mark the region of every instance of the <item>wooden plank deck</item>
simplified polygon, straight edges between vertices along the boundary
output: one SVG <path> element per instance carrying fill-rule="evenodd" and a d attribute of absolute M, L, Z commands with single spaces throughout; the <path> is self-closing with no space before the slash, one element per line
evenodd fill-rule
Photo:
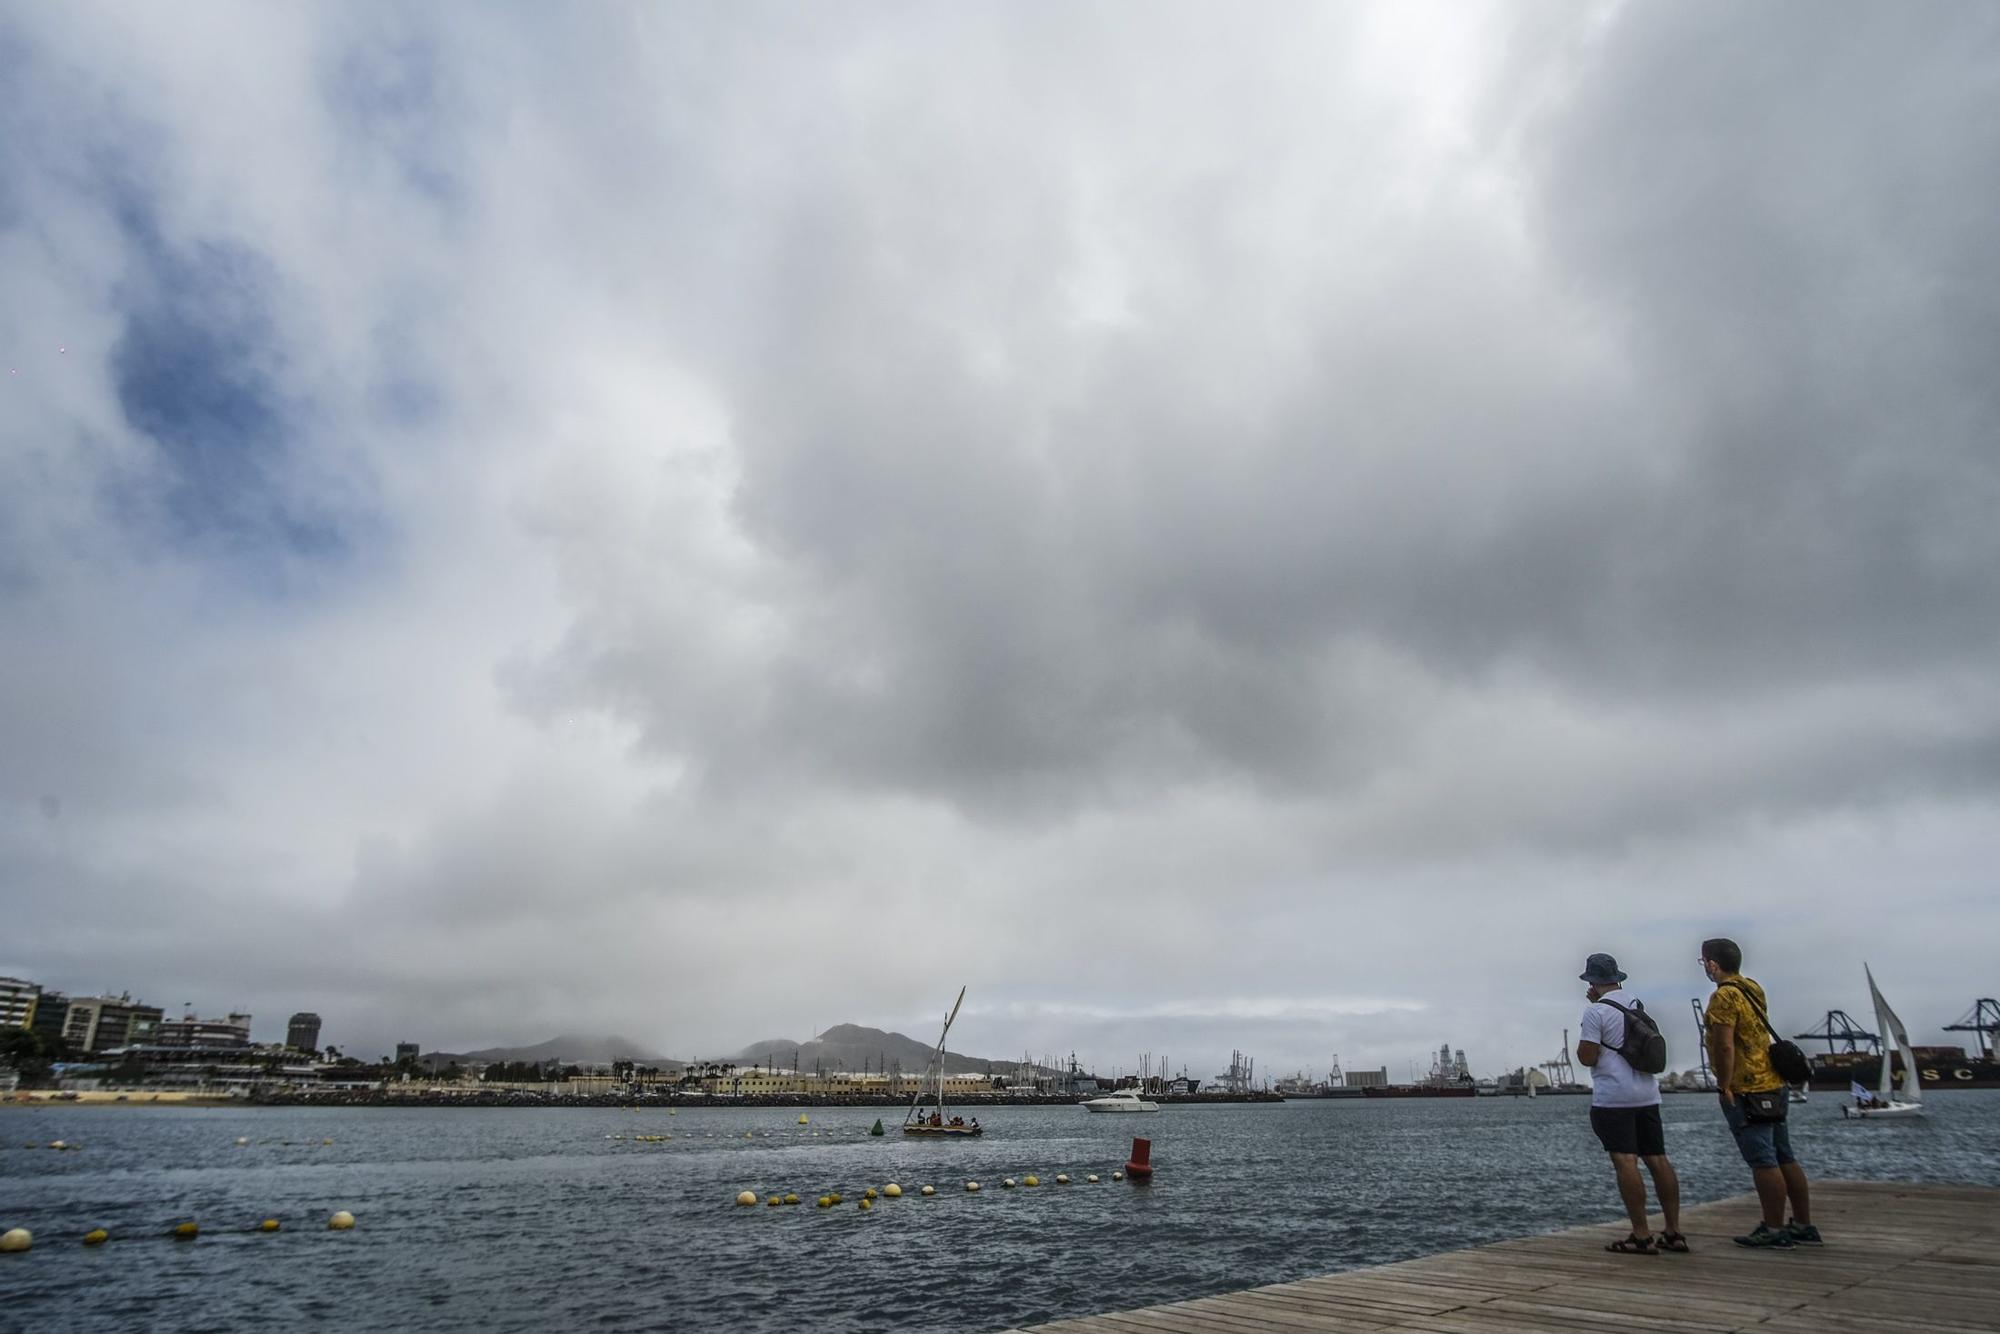
<path fill-rule="evenodd" d="M 1426 1334 L 1520 1334 L 1618 1329 L 1653 1334 L 1766 1331 L 1772 1334 L 1960 1334 L 2000 1330 L 2000 1188 L 1816 1181 L 1813 1191 L 1814 1217 L 1827 1239 L 1824 1247 L 1765 1252 L 1736 1247 L 1731 1240 L 1758 1217 L 1753 1196 L 1687 1208 L 1682 1219 L 1693 1253 L 1653 1257 L 1609 1255 L 1600 1247 L 1624 1232 L 1622 1222 L 1578 1228 L 1386 1265 L 1179 1303 L 1035 1326 L 1039 1334 L 1309 1334 L 1313 1331 L 1422 1331 Z"/>

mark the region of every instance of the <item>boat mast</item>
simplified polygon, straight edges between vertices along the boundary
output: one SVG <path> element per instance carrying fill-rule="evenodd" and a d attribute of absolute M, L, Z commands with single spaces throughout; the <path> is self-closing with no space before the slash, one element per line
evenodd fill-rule
<path fill-rule="evenodd" d="M 946 1121 L 944 1053 L 949 1030 L 963 1001 L 966 989 L 963 985 L 959 994 L 946 1018 L 933 1059 L 937 1070 L 936 1103 L 940 1123 Z"/>

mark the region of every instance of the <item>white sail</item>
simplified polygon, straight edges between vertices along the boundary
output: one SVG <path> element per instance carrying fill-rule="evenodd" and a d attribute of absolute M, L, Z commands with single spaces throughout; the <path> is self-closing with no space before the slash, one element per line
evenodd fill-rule
<path fill-rule="evenodd" d="M 1921 1104 L 1920 1078 L 1916 1058 L 1904 1025 L 1888 1004 L 1872 976 L 1872 971 L 1864 965 L 1870 988 L 1882 1041 L 1881 1067 L 1878 1082 L 1878 1095 L 1885 1103 L 1891 1100 L 1891 1071 L 1890 1046 L 1892 1039 L 1903 1066 L 1900 1101 L 1912 1105 Z"/>

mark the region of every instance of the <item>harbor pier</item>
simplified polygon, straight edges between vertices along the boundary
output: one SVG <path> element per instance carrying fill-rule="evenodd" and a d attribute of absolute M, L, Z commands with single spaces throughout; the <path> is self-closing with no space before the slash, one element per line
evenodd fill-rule
<path fill-rule="evenodd" d="M 1758 1220 L 1756 1199 L 1750 1194 L 1683 1209 L 1682 1227 L 1693 1249 L 1687 1254 L 1636 1256 L 1606 1253 L 1601 1246 L 1627 1232 L 1622 1216 L 1604 1223 L 1190 1301 L 1034 1326 L 1037 1334 L 1304 1334 L 1314 1331 L 1427 1331 L 1433 1334 L 1519 1334 L 1617 1329 L 1656 1334 L 1762 1331 L 1772 1334 L 1959 1334 L 2000 1330 L 2000 1188 L 1889 1183 L 1814 1182 L 1813 1213 L 1827 1244 L 1784 1251 L 1748 1250 L 1731 1242 Z"/>

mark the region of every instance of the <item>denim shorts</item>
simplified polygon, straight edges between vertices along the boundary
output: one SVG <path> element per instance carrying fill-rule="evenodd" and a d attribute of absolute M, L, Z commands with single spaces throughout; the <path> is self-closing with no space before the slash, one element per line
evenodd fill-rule
<path fill-rule="evenodd" d="M 1753 1169 L 1776 1168 L 1796 1161 L 1791 1151 L 1787 1122 L 1747 1123 L 1740 1099 L 1719 1103 L 1743 1159 Z"/>

